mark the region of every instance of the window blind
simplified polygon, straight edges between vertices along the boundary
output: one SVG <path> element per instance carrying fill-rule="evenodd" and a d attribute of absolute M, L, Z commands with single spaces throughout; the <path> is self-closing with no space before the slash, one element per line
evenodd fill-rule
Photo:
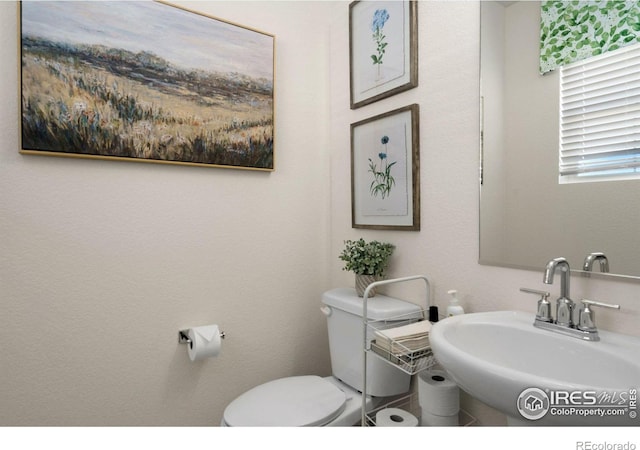
<path fill-rule="evenodd" d="M 640 43 L 627 47 L 565 66 L 560 69 L 560 180 L 564 177 L 610 175 L 628 174 L 636 171 L 640 177 Z"/>

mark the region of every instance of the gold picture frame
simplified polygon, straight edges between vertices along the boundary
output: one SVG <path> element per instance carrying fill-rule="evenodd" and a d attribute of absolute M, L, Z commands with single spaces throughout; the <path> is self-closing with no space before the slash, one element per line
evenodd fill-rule
<path fill-rule="evenodd" d="M 274 114 L 275 36 L 163 2 L 81 1 L 49 1 L 45 2 L 20 2 L 21 97 L 21 154 L 60 156 L 271 171 L 275 169 L 274 136 Z"/>

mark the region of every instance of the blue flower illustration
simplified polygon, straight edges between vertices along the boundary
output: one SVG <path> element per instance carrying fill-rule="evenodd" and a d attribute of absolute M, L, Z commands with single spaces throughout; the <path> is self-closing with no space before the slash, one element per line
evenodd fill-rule
<path fill-rule="evenodd" d="M 384 200 L 390 193 L 392 187 L 395 183 L 395 179 L 391 174 L 391 169 L 396 163 L 396 161 L 390 163 L 387 159 L 388 155 L 387 145 L 390 140 L 388 136 L 384 135 L 380 141 L 385 147 L 385 150 L 377 154 L 380 160 L 380 168 L 378 171 L 378 165 L 369 157 L 369 171 L 373 176 L 373 180 L 370 186 L 370 191 L 373 196 L 377 197 L 379 193 Z"/>
<path fill-rule="evenodd" d="M 371 55 L 374 65 L 380 65 L 384 62 L 382 60 L 385 53 L 387 44 L 384 40 L 386 38 L 382 30 L 386 22 L 389 20 L 390 16 L 386 9 L 377 9 L 373 16 L 371 27 L 373 34 L 372 38 L 376 44 L 377 55 L 375 54 Z"/>
<path fill-rule="evenodd" d="M 372 22 L 371 29 L 374 33 L 383 28 L 385 24 L 390 17 L 386 9 L 379 9 L 375 11 Z"/>

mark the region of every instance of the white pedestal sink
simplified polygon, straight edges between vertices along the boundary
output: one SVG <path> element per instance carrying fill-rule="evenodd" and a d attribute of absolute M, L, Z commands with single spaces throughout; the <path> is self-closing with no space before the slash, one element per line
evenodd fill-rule
<path fill-rule="evenodd" d="M 510 425 L 529 425 L 640 426 L 638 395 L 640 388 L 640 338 L 600 330 L 600 342 L 589 342 L 533 327 L 534 314 L 515 311 L 498 311 L 449 317 L 434 325 L 430 338 L 435 357 L 461 389 L 490 406 L 504 413 Z"/>

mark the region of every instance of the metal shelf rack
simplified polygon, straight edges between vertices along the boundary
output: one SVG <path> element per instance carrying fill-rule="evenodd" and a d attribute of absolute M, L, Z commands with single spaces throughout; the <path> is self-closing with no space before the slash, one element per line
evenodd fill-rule
<path fill-rule="evenodd" d="M 363 363 L 363 376 L 362 409 L 361 425 L 366 426 L 371 425 L 373 421 L 367 414 L 366 408 L 367 374 L 367 358 L 370 353 L 403 371 L 411 375 L 413 375 L 437 364 L 430 347 L 417 352 L 405 347 L 400 343 L 392 343 L 393 348 L 401 349 L 399 351 L 389 352 L 376 346 L 375 344 L 369 345 L 367 337 L 369 328 L 380 329 L 376 326 L 382 321 L 369 321 L 367 311 L 367 304 L 370 291 L 380 286 L 418 280 L 423 280 L 426 288 L 425 301 L 425 306 L 422 311 L 423 319 L 427 320 L 430 303 L 430 292 L 431 288 L 430 283 L 427 277 L 423 275 L 415 275 L 411 276 L 379 281 L 370 284 L 365 290 L 363 297 L 363 348 L 364 352 Z"/>
<path fill-rule="evenodd" d="M 399 408 L 409 412 L 415 416 L 420 420 L 422 412 L 419 403 L 417 394 L 410 394 L 408 395 L 397 399 L 376 408 L 366 413 L 366 421 L 365 426 L 376 426 L 376 417 L 377 413 L 386 408 Z M 458 426 L 465 427 L 476 425 L 477 419 L 465 411 L 460 409 L 458 416 Z"/>

